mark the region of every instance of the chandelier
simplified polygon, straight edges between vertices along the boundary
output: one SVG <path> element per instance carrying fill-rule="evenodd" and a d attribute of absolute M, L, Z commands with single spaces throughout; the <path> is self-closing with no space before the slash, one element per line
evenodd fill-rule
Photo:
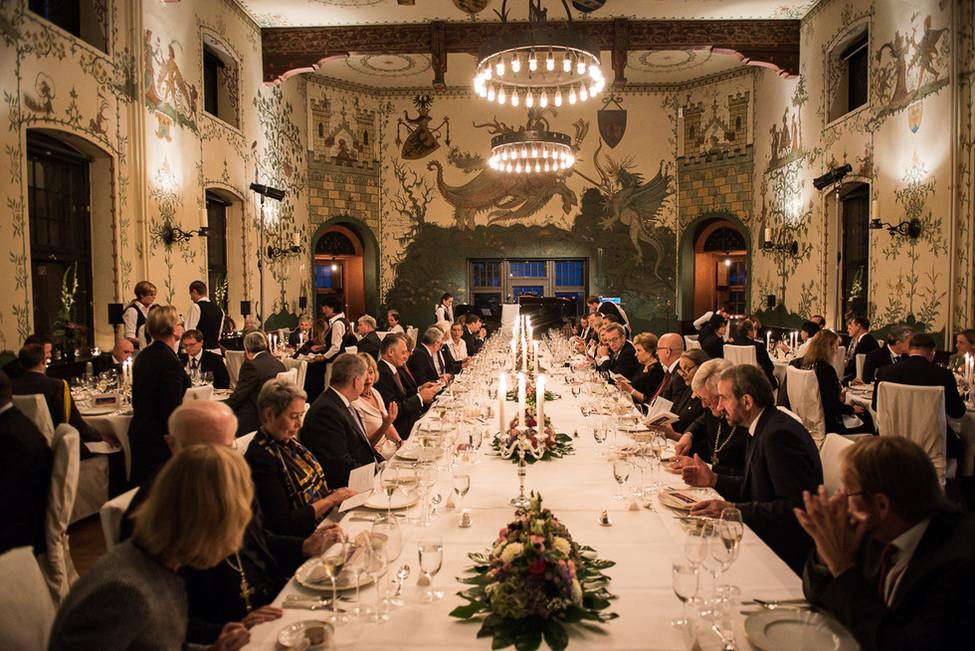
<path fill-rule="evenodd" d="M 482 97 L 502 105 L 546 108 L 550 104 L 559 107 L 565 102 L 571 105 L 599 94 L 606 85 L 600 64 L 600 50 L 595 40 L 578 33 L 572 27 L 571 14 L 563 1 L 569 24 L 563 29 L 549 27 L 546 21 L 546 12 L 540 8 L 541 0 L 529 0 L 529 29 L 516 32 L 507 32 L 507 0 L 503 0 L 500 16 L 502 20 L 502 33 L 480 45 L 477 70 L 474 80 L 474 89 Z"/>
<path fill-rule="evenodd" d="M 548 131 L 523 129 L 498 135 L 492 138 L 492 152 L 488 162 L 491 168 L 498 171 L 520 173 L 556 173 L 563 172 L 571 168 L 575 161 L 569 136 L 563 133 Z"/>

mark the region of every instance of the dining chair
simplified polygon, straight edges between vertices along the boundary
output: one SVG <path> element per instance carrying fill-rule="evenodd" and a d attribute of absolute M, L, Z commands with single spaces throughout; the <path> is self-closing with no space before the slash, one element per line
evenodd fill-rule
<path fill-rule="evenodd" d="M 842 379 L 844 376 L 846 365 L 846 352 L 847 348 L 844 346 L 839 346 L 832 365 L 836 371 L 838 378 Z"/>
<path fill-rule="evenodd" d="M 281 360 L 287 371 L 288 370 L 297 369 L 297 376 L 294 382 L 298 387 L 303 389 L 305 385 L 305 379 L 307 374 L 308 362 L 304 360 L 298 360 L 291 358 L 286 358 Z"/>
<path fill-rule="evenodd" d="M 98 512 L 107 548 L 110 549 L 120 542 L 121 523 L 125 513 L 138 490 L 138 487 L 119 495 L 105 503 Z"/>
<path fill-rule="evenodd" d="M 47 648 L 51 629 L 55 616 L 55 606 L 32 548 L 20 547 L 8 551 L 0 555 L 0 599 L 0 647 L 6 651 L 33 651 Z"/>
<path fill-rule="evenodd" d="M 257 432 L 253 431 L 236 438 L 235 441 L 235 448 L 241 455 L 245 454 Z"/>
<path fill-rule="evenodd" d="M 225 354 L 226 365 L 228 372 L 230 383 L 230 388 L 233 389 L 236 385 L 241 366 L 245 360 L 245 355 L 244 351 L 239 351 L 227 350 Z"/>
<path fill-rule="evenodd" d="M 698 335 L 684 335 L 684 339 L 685 345 L 686 350 L 698 349 L 701 348 Z"/>
<path fill-rule="evenodd" d="M 51 445 L 54 435 L 55 430 L 47 403 L 45 397 L 41 394 L 31 394 L 27 395 L 12 395 L 13 405 L 33 422 L 45 437 L 49 445 Z"/>
<path fill-rule="evenodd" d="M 856 355 L 855 357 L 856 373 L 855 377 L 859 380 L 863 381 L 863 372 L 865 361 L 866 354 L 861 353 Z"/>
<path fill-rule="evenodd" d="M 829 495 L 835 494 L 842 486 L 840 472 L 842 451 L 855 443 L 851 440 L 834 432 L 826 435 L 820 450 L 820 454 L 823 468 L 824 484 Z"/>
<path fill-rule="evenodd" d="M 56 428 L 52 447 L 53 459 L 45 525 L 45 536 L 46 550 L 38 559 L 54 603 L 59 605 L 67 594 L 71 585 L 78 577 L 70 553 L 67 529 L 76 499 L 79 473 L 80 439 L 78 431 L 66 422 Z"/>
<path fill-rule="evenodd" d="M 944 396 L 944 386 L 919 386 L 885 382 L 879 382 L 877 386 L 877 425 L 880 436 L 900 436 L 912 440 L 923 448 L 933 463 L 943 486 L 946 479 L 954 477 L 956 464 L 954 459 L 949 466 L 946 459 L 946 445 L 947 423 Z"/>
<path fill-rule="evenodd" d="M 758 367 L 756 350 L 754 346 L 749 345 L 745 346 L 741 346 L 729 344 L 724 344 L 723 348 L 724 352 L 724 358 L 736 365 L 746 364 Z"/>
<path fill-rule="evenodd" d="M 298 368 L 292 368 L 283 372 L 279 372 L 276 376 L 276 379 L 285 379 L 291 383 L 296 385 L 300 387 L 297 382 L 298 376 Z"/>
<path fill-rule="evenodd" d="M 821 446 L 827 435 L 825 417 L 818 382 L 814 370 L 803 370 L 790 365 L 786 370 L 786 386 L 790 408 L 797 414 L 817 445 Z"/>
<path fill-rule="evenodd" d="M 186 404 L 198 400 L 212 400 L 213 390 L 214 390 L 212 385 L 204 385 L 200 386 L 187 388 L 183 398 L 182 404 Z"/>

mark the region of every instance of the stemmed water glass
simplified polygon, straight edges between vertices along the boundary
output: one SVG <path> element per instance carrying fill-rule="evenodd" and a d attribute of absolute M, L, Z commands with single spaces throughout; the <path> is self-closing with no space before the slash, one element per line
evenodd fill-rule
<path fill-rule="evenodd" d="M 629 458 L 625 455 L 618 455 L 614 457 L 612 464 L 614 477 L 619 486 L 619 493 L 612 498 L 621 501 L 627 499 L 623 488 L 629 477 L 631 465 Z"/>
<path fill-rule="evenodd" d="M 376 597 L 374 607 L 369 614 L 369 621 L 376 623 L 390 620 L 384 605 L 388 607 L 388 594 L 386 599 L 381 599 L 380 588 L 380 578 L 386 571 L 389 563 L 388 554 L 388 542 L 385 536 L 375 533 L 369 537 L 369 546 L 367 550 L 365 565 L 365 571 L 371 576 L 376 589 Z"/>
<path fill-rule="evenodd" d="M 430 604 L 435 600 L 443 598 L 443 591 L 433 591 L 432 586 L 433 577 L 438 573 L 442 566 L 443 556 L 443 542 L 441 536 L 427 535 L 420 538 L 418 542 L 418 547 L 420 570 L 426 580 L 427 589 L 421 598 L 420 603 L 425 605 Z"/>
<path fill-rule="evenodd" d="M 470 518 L 463 506 L 464 502 L 464 498 L 469 491 L 471 482 L 469 469 L 462 466 L 456 466 L 453 471 L 453 491 L 459 496 L 459 503 L 458 508 L 461 515 L 460 527 L 470 526 Z"/>
<path fill-rule="evenodd" d="M 329 620 L 336 626 L 343 624 L 348 620 L 341 614 L 337 607 L 338 602 L 337 595 L 337 579 L 345 566 L 348 557 L 349 543 L 345 534 L 340 528 L 335 531 L 335 542 L 321 554 L 322 564 L 326 575 L 330 580 L 332 588 L 332 612 Z"/>
<path fill-rule="evenodd" d="M 673 622 L 674 625 L 681 626 L 687 624 L 687 601 L 694 597 L 697 593 L 699 585 L 699 572 L 697 564 L 681 558 L 673 558 L 672 563 L 672 586 L 675 594 L 682 601 L 683 615 L 681 619 Z"/>
<path fill-rule="evenodd" d="M 685 536 L 684 545 L 684 554 L 688 561 L 696 567 L 701 565 L 704 561 L 708 554 L 708 538 L 705 534 L 704 527 L 693 527 L 688 530 Z"/>
<path fill-rule="evenodd" d="M 738 554 L 738 540 L 735 535 L 730 524 L 722 521 L 708 522 L 704 527 L 705 535 L 708 540 L 708 555 L 705 559 L 705 567 L 713 576 L 714 597 L 717 597 L 717 588 L 721 575 L 730 568 Z"/>
<path fill-rule="evenodd" d="M 428 497 L 437 480 L 437 467 L 432 461 L 419 464 L 417 471 L 418 477 L 418 490 L 421 496 L 420 503 L 420 512 L 417 519 L 417 526 L 430 526 L 433 517 L 429 517 L 427 512 L 429 507 Z"/>
<path fill-rule="evenodd" d="M 602 446 L 606 441 L 608 434 L 608 426 L 603 423 L 598 423 L 593 426 L 593 435 L 596 442 L 600 447 L 595 454 L 595 456 L 605 456 L 605 454 L 602 450 Z"/>

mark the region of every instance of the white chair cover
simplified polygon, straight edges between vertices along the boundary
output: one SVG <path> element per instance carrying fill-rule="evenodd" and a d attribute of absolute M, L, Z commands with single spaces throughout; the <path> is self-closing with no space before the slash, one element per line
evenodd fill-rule
<path fill-rule="evenodd" d="M 725 360 L 726 359 L 737 365 L 746 364 L 758 367 L 756 351 L 753 346 L 738 346 L 729 344 L 725 344 L 723 347 Z"/>
<path fill-rule="evenodd" d="M 355 354 L 357 354 L 358 350 L 358 346 L 348 346 L 344 348 L 344 353 Z"/>
<path fill-rule="evenodd" d="M 245 359 L 245 355 L 244 351 L 237 351 L 227 350 L 225 354 L 225 359 L 230 381 L 230 388 L 233 389 L 236 385 L 240 369 Z"/>
<path fill-rule="evenodd" d="M 413 343 L 414 346 L 417 345 L 418 329 L 413 326 L 409 326 L 406 330 L 407 335 Z"/>
<path fill-rule="evenodd" d="M 55 617 L 55 607 L 31 547 L 22 547 L 10 550 L 0 556 L 0 610 L 0 647 L 6 651 L 34 651 L 47 648 L 51 626 Z"/>
<path fill-rule="evenodd" d="M 281 360 L 286 369 L 289 370 L 296 369 L 297 375 L 295 382 L 299 388 L 304 388 L 308 365 L 307 361 L 288 358 Z"/>
<path fill-rule="evenodd" d="M 71 524 L 95 514 L 109 498 L 109 484 L 108 455 L 98 454 L 80 461 L 78 484 L 76 496 L 70 519 Z M 79 444 L 84 446 L 84 441 Z"/>
<path fill-rule="evenodd" d="M 77 430 L 65 422 L 56 428 L 53 444 L 53 461 L 50 490 L 45 521 L 45 533 L 46 551 L 39 560 L 54 603 L 59 605 L 68 592 L 71 585 L 78 577 L 70 555 L 67 531 L 70 515 L 73 509 L 77 490 L 79 471 L 79 453 L 80 437 Z"/>
<path fill-rule="evenodd" d="M 377 334 L 381 342 L 389 333 L 389 331 L 376 331 Z"/>
<path fill-rule="evenodd" d="M 855 442 L 843 436 L 835 433 L 831 433 L 826 435 L 820 450 L 824 479 L 824 485 L 830 495 L 835 494 L 842 486 L 840 475 L 841 455 L 843 450 Z"/>
<path fill-rule="evenodd" d="M 280 372 L 276 375 L 276 379 L 286 379 L 291 383 L 297 385 L 298 373 L 298 368 L 290 368 L 292 369 Z"/>
<path fill-rule="evenodd" d="M 804 370 L 789 366 L 786 371 L 787 380 L 786 384 L 790 408 L 798 415 L 818 446 L 822 444 L 827 434 L 823 407 L 815 370 Z"/>
<path fill-rule="evenodd" d="M 506 304 L 508 303 L 502 305 L 502 309 L 501 324 L 502 328 L 511 328 L 517 320 L 520 314 L 520 305 L 516 304 Z"/>
<path fill-rule="evenodd" d="M 877 384 L 877 422 L 879 434 L 883 436 L 899 436 L 907 438 L 920 445 L 931 459 L 942 483 L 946 477 L 946 417 L 944 399 L 944 388 L 939 386 L 933 387 L 908 385 L 886 382 Z"/>
<path fill-rule="evenodd" d="M 43 395 L 39 394 L 31 394 L 29 395 L 13 395 L 12 399 L 14 406 L 32 420 L 44 436 L 51 446 L 55 430 L 47 403 Z"/>
<path fill-rule="evenodd" d="M 844 376 L 846 364 L 846 346 L 839 346 L 835 357 L 833 361 L 833 366 L 836 371 L 838 378 L 842 379 Z"/>
<path fill-rule="evenodd" d="M 256 431 L 254 431 L 243 435 L 239 437 L 235 440 L 236 449 L 241 455 L 245 454 L 251 442 L 256 435 Z"/>
<path fill-rule="evenodd" d="M 855 356 L 856 374 L 856 379 L 863 380 L 863 372 L 865 361 L 866 354 L 861 353 Z"/>
<path fill-rule="evenodd" d="M 122 518 L 138 490 L 138 488 L 134 488 L 119 495 L 105 503 L 101 508 L 99 512 L 100 519 L 106 543 L 108 549 L 110 549 L 119 543 Z"/>
<path fill-rule="evenodd" d="M 686 335 L 682 338 L 684 338 L 685 346 L 686 350 L 697 349 L 702 348 L 698 340 L 700 336 L 696 335 Z"/>
<path fill-rule="evenodd" d="M 191 387 L 186 390 L 182 403 L 185 404 L 198 400 L 211 400 L 213 393 L 213 385 L 203 385 L 196 387 Z"/>

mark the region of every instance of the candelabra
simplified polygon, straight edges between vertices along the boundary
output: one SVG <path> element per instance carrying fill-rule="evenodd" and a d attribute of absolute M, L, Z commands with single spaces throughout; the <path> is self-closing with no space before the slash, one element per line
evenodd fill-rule
<path fill-rule="evenodd" d="M 509 501 L 509 504 L 518 508 L 525 508 L 529 506 L 530 500 L 525 494 L 524 488 L 527 464 L 526 457 L 530 454 L 535 460 L 539 460 L 546 452 L 545 442 L 541 440 L 533 440 L 529 435 L 532 429 L 525 427 L 515 427 L 515 437 L 506 442 L 502 442 L 501 451 L 501 457 L 507 460 L 517 454 L 518 458 L 519 495 Z M 503 432 L 501 436 L 506 436 Z"/>

